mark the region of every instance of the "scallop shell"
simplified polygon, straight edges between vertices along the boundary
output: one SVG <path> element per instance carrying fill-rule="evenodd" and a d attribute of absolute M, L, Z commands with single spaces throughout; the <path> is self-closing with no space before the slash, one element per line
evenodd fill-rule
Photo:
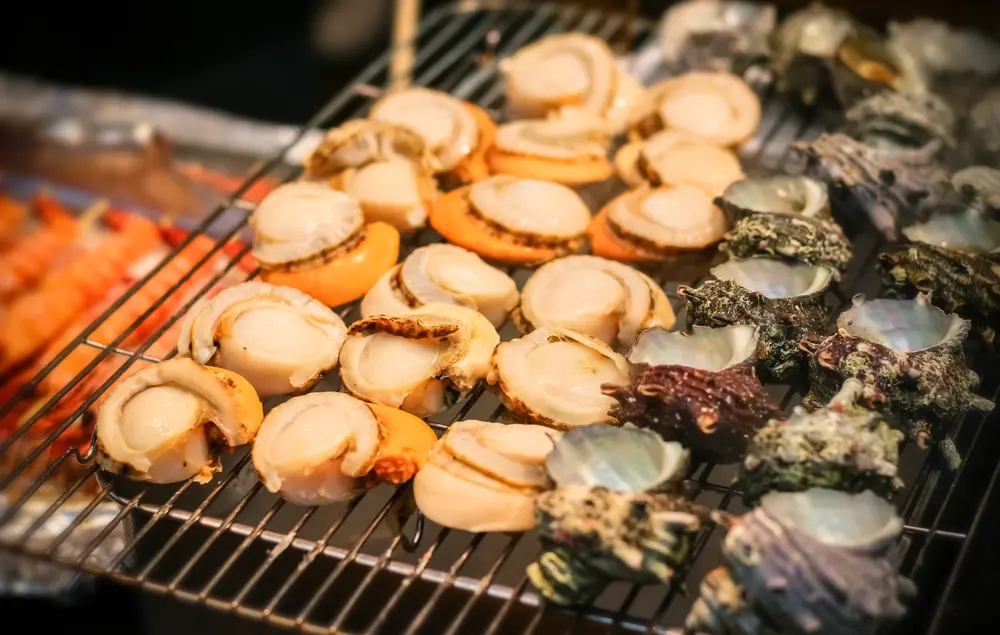
<path fill-rule="evenodd" d="M 755 325 L 759 328 L 758 369 L 767 378 L 779 379 L 792 377 L 799 369 L 803 357 L 795 344 L 806 335 L 825 332 L 827 312 L 823 295 L 833 279 L 833 269 L 803 265 L 791 265 L 775 260 L 755 258 L 724 263 L 711 271 L 717 279 L 704 282 L 697 288 L 681 286 L 678 293 L 687 301 L 687 325 L 718 326 L 741 324 Z"/>
<path fill-rule="evenodd" d="M 854 377 L 879 396 L 878 411 L 895 418 L 907 437 L 925 445 L 942 438 L 946 428 L 957 415 L 973 410 L 988 412 L 994 407 L 992 402 L 971 392 L 979 385 L 978 377 L 966 365 L 962 345 L 969 331 L 970 323 L 953 314 L 947 314 L 930 304 L 925 295 L 913 300 L 866 299 L 859 295 L 854 298 L 853 306 L 838 317 L 838 333 L 825 338 L 814 337 L 801 341 L 800 346 L 810 354 L 810 390 L 802 405 L 814 411 L 833 398 L 845 379 Z"/>

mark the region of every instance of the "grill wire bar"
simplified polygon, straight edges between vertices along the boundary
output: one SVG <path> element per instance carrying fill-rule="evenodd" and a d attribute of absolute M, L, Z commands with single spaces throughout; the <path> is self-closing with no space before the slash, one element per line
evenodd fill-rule
<path fill-rule="evenodd" d="M 159 362 L 145 352 L 247 253 L 245 248 L 214 273 L 183 306 L 134 350 L 121 347 L 130 335 L 244 228 L 253 207 L 242 195 L 265 175 L 286 182 L 299 174 L 285 164 L 284 155 L 308 133 L 361 116 L 388 85 L 391 51 L 385 52 L 319 111 L 284 151 L 259 165 L 236 192 L 164 259 L 92 323 L 7 403 L 0 404 L 0 418 L 10 414 L 75 348 L 88 347 L 98 350 L 91 362 L 0 445 L 0 461 L 12 466 L 0 479 L 0 548 L 219 610 L 308 633 L 488 633 L 571 633 L 588 628 L 661 634 L 680 625 L 691 601 L 682 592 L 718 563 L 719 531 L 704 529 L 686 565 L 671 584 L 661 587 L 614 585 L 589 607 L 571 610 L 549 606 L 532 591 L 523 568 L 540 550 L 532 534 L 472 535 L 435 526 L 415 513 L 410 486 L 382 487 L 348 503 L 326 508 L 301 508 L 269 495 L 254 477 L 246 450 L 226 459 L 226 470 L 211 484 L 163 486 L 123 482 L 99 471 L 90 452 L 70 448 L 54 456 L 49 448 L 135 361 Z M 654 25 L 627 15 L 541 3 L 482 3 L 470 9 L 467 2 L 428 13 L 414 38 L 413 84 L 445 90 L 503 117 L 502 89 L 496 60 L 543 36 L 571 30 L 591 33 L 632 49 L 650 38 Z M 984 416 L 973 415 L 955 424 L 954 439 L 966 460 L 954 474 L 943 471 L 936 458 L 909 445 L 900 462 L 907 488 L 896 501 L 906 523 L 899 551 L 900 570 L 916 580 L 923 594 L 897 632 L 937 632 L 943 608 L 955 586 L 956 562 L 968 559 L 965 546 L 981 515 L 963 499 L 970 489 L 982 498 L 993 491 L 993 483 L 976 483 L 974 465 L 991 459 L 981 450 L 996 433 Z M 749 171 L 799 170 L 786 151 L 793 140 L 818 136 L 824 125 L 801 117 L 780 101 L 768 100 L 757 136 L 742 147 L 740 158 Z M 89 339 L 93 332 L 200 234 L 217 239 L 214 249 L 107 345 Z M 105 360 L 113 356 L 121 362 L 113 374 L 23 456 L 11 459 L 16 444 Z M 732 466 L 693 465 L 688 476 L 696 501 L 734 513 L 743 512 Z M 856 256 L 841 288 L 875 297 L 882 287 L 870 271 L 881 242 L 872 234 L 854 237 Z M 469 397 L 430 425 L 440 432 L 456 419 L 500 417 L 502 409 L 481 385 Z M 113 501 L 121 507 L 112 519 L 79 548 L 67 549 L 75 533 L 97 509 Z M 14 537 L 3 531 L 31 502 L 47 505 Z M 93 556 L 122 524 L 128 541 L 110 560 Z M 40 544 L 35 539 L 54 516 L 68 512 L 76 515 L 55 537 Z M 54 474 L 70 461 L 84 464 L 75 479 L 52 492 Z M 243 222 L 225 231 L 216 226 L 224 211 L 242 210 Z M 997 355 L 973 351 L 978 371 L 997 368 Z M 795 404 L 800 392 L 791 388 L 772 394 L 785 409 Z M 1000 371 L 984 377 L 983 394 L 997 398 Z M 410 247 L 438 239 L 427 229 Z M 34 479 L 17 492 L 14 487 L 30 469 Z M 358 314 L 352 305 L 340 313 L 347 319 Z M 528 272 L 508 270 L 522 284 Z M 514 331 L 509 324 L 500 334 L 508 339 Z"/>

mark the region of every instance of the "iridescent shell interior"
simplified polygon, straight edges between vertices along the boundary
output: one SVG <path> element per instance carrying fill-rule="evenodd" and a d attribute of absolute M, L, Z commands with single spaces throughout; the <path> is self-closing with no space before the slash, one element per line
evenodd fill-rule
<path fill-rule="evenodd" d="M 829 215 L 827 191 L 825 184 L 811 178 L 799 176 L 777 175 L 766 177 L 752 177 L 735 182 L 727 188 L 722 197 L 726 203 L 745 211 L 792 214 L 808 217 L 821 217 Z"/>
<path fill-rule="evenodd" d="M 1000 222 L 986 218 L 976 210 L 965 210 L 958 213 L 939 213 L 925 222 L 908 226 L 901 231 L 908 240 L 922 242 L 948 249 L 970 253 L 987 253 L 1000 251 Z"/>
<path fill-rule="evenodd" d="M 838 328 L 853 336 L 875 342 L 900 352 L 914 352 L 931 348 L 956 339 L 964 339 L 969 327 L 969 322 L 953 314 L 947 314 L 923 299 L 905 300 L 883 299 L 867 300 L 855 298 L 855 304 L 838 318 Z"/>
<path fill-rule="evenodd" d="M 577 485 L 600 486 L 617 491 L 645 491 L 682 476 L 687 463 L 688 452 L 677 442 L 664 442 L 656 433 L 633 427 L 617 427 L 601 424 L 594 424 L 573 429 L 563 434 L 546 460 L 546 467 L 550 477 L 559 486 Z"/>
<path fill-rule="evenodd" d="M 703 370 L 717 372 L 756 358 L 758 331 L 757 327 L 749 325 L 734 325 L 718 328 L 693 326 L 691 333 L 673 332 L 657 327 L 648 329 L 641 333 L 631 350 L 629 360 L 632 364 L 642 363 L 653 365 L 680 365 Z"/>
<path fill-rule="evenodd" d="M 803 532 L 830 546 L 860 549 L 879 546 L 900 532 L 902 524 L 892 505 L 868 491 L 858 494 L 850 494 L 830 489 L 813 488 L 801 493 L 772 492 L 761 498 L 761 508 L 770 516 L 787 526 Z"/>
<path fill-rule="evenodd" d="M 758 292 L 769 298 L 776 299 L 806 296 L 823 291 L 828 287 L 835 272 L 827 267 L 785 263 L 781 261 L 762 258 L 752 258 L 741 260 L 730 260 L 711 269 L 712 275 L 721 280 L 730 280 L 752 292 Z"/>

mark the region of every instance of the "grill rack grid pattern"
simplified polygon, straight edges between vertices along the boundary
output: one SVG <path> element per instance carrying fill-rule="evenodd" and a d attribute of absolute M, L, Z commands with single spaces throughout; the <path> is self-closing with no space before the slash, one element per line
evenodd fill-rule
<path fill-rule="evenodd" d="M 100 349 L 94 361 L 29 419 L 27 425 L 0 444 L 0 460 L 14 451 L 15 442 L 105 358 L 121 358 L 121 367 L 80 406 L 0 478 L 0 493 L 9 492 L 25 471 L 36 470 L 35 479 L 0 508 L 0 531 L 28 504 L 42 498 L 47 481 L 71 460 L 85 465 L 80 473 L 17 538 L 0 540 L 0 548 L 250 618 L 311 633 L 561 633 L 612 630 L 663 632 L 680 624 L 691 600 L 682 597 L 685 577 L 694 591 L 702 575 L 716 563 L 721 530 L 704 530 L 687 567 L 674 583 L 661 587 L 614 585 L 591 606 L 574 611 L 549 607 L 532 592 L 523 570 L 538 549 L 531 535 L 473 535 L 433 527 L 414 513 L 409 487 L 380 488 L 348 504 L 319 509 L 294 507 L 265 492 L 250 472 L 247 452 L 229 457 L 226 470 L 210 485 L 151 486 L 110 480 L 91 462 L 93 451 L 68 450 L 50 460 L 45 450 L 136 360 L 156 361 L 145 353 L 198 297 L 194 298 L 135 351 L 121 348 L 122 341 L 187 281 L 182 279 L 107 347 L 88 339 L 93 330 L 193 239 L 192 235 L 81 334 L 0 410 L 3 417 L 69 353 L 80 345 Z M 545 4 L 522 7 L 507 5 L 439 9 L 425 18 L 415 39 L 414 83 L 446 91 L 502 114 L 502 89 L 495 60 L 544 35 L 570 30 L 592 33 L 631 49 L 651 37 L 651 24 L 622 15 Z M 956 473 L 943 472 L 934 457 L 911 446 L 904 449 L 901 468 L 907 487 L 897 500 L 906 525 L 898 554 L 901 570 L 921 584 L 923 594 L 898 632 L 938 632 L 968 541 L 980 518 L 974 506 L 959 504 L 964 490 L 973 488 L 984 499 L 993 487 L 971 480 L 969 465 L 984 458 L 981 440 L 992 433 L 985 417 L 973 415 L 956 425 L 955 439 L 966 460 Z M 817 136 L 829 123 L 801 117 L 781 101 L 769 100 L 757 136 L 740 148 L 741 161 L 752 171 L 797 170 L 786 152 L 792 140 Z M 286 181 L 297 176 L 278 155 L 258 166 L 227 202 L 208 216 L 196 231 L 217 238 L 216 248 L 193 267 L 191 276 L 242 230 L 254 205 L 241 197 L 264 175 Z M 386 85 L 391 51 L 382 55 L 303 127 L 302 134 L 360 116 Z M 731 466 L 694 465 L 687 481 L 695 500 L 722 509 L 741 512 Z M 871 232 L 854 237 L 856 256 L 841 288 L 877 296 L 881 285 L 870 272 L 880 244 Z M 430 423 L 439 431 L 458 418 L 497 418 L 503 410 L 482 388 Z M 31 538 L 96 479 L 98 489 L 57 537 L 38 546 Z M 101 504 L 112 500 L 121 506 L 113 520 L 81 549 L 63 549 L 74 533 Z M 108 562 L 94 562 L 92 555 L 120 524 L 129 538 L 126 547 Z M 801 388 L 769 387 L 785 409 L 801 396 Z M 199 290 L 203 294 L 246 254 L 243 250 Z M 1000 372 L 984 378 L 982 394 L 997 396 Z M 979 371 L 997 357 L 976 351 Z M 242 220 L 228 228 L 221 219 L 236 212 Z M 340 312 L 348 321 L 358 314 L 353 305 Z M 433 232 L 427 230 L 417 241 L 434 241 Z M 521 284 L 529 272 L 510 271 Z M 514 334 L 509 324 L 501 333 L 506 340 Z"/>

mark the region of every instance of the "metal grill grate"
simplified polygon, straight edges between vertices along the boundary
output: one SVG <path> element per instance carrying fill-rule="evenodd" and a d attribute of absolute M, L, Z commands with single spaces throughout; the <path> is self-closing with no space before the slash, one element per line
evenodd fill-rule
<path fill-rule="evenodd" d="M 350 503 L 318 508 L 295 507 L 267 493 L 253 476 L 247 451 L 226 458 L 224 471 L 209 485 L 157 486 L 110 480 L 89 462 L 92 453 L 67 450 L 53 460 L 46 449 L 116 380 L 138 360 L 156 361 L 145 353 L 194 302 L 193 298 L 134 352 L 120 348 L 125 338 L 188 279 L 181 280 L 107 347 L 87 339 L 96 327 L 165 265 L 164 261 L 103 314 L 8 403 L 0 405 L 1 418 L 77 346 L 99 348 L 98 357 L 0 446 L 0 459 L 13 466 L 0 480 L 9 505 L 0 508 L 0 547 L 241 616 L 309 632 L 390 633 L 552 633 L 615 630 L 662 632 L 681 624 L 690 604 L 681 581 L 694 586 L 717 562 L 721 532 L 705 529 L 683 575 L 667 587 L 612 586 L 585 610 L 565 610 L 546 606 L 531 590 L 523 571 L 540 549 L 533 534 L 472 535 L 440 528 L 416 515 L 408 486 L 379 488 Z M 652 25 L 623 16 L 551 5 L 440 10 L 426 17 L 416 37 L 414 83 L 448 91 L 500 115 L 504 104 L 495 60 L 544 35 L 570 30 L 595 33 L 624 50 L 641 46 L 650 36 Z M 921 585 L 923 596 L 898 632 L 938 632 L 949 591 L 956 586 L 954 562 L 966 560 L 966 532 L 975 525 L 976 503 L 987 495 L 987 478 L 978 478 L 984 464 L 993 468 L 983 438 L 997 436 L 979 415 L 958 423 L 954 439 L 967 460 L 955 474 L 940 470 L 935 459 L 911 445 L 902 452 L 901 474 L 908 486 L 896 501 L 907 523 L 899 552 L 901 569 Z M 816 137 L 827 124 L 805 119 L 779 100 L 769 100 L 757 136 L 739 150 L 748 171 L 798 170 L 786 152 L 793 139 Z M 253 205 L 240 197 L 263 175 L 287 181 L 297 175 L 277 156 L 259 167 L 229 201 L 206 218 L 197 230 L 218 239 L 215 250 L 197 263 L 190 276 L 243 229 Z M 303 127 L 302 134 L 363 115 L 388 82 L 388 51 Z M 12 462 L 21 438 L 109 355 L 122 359 L 120 367 L 56 428 Z M 692 497 L 703 504 L 742 513 L 732 467 L 700 464 L 688 474 Z M 880 242 L 872 232 L 854 237 L 856 256 L 841 285 L 846 291 L 876 296 L 881 286 L 871 271 Z M 467 398 L 430 422 L 439 431 L 458 418 L 498 418 L 503 408 L 481 386 Z M 79 527 L 108 500 L 119 503 L 119 511 L 104 528 L 82 544 L 71 540 Z M 123 550 L 100 562 L 92 557 L 122 524 L 128 538 Z M 996 396 L 1000 380 L 995 358 L 979 353 L 977 367 L 994 371 L 984 377 L 983 394 Z M 38 543 L 34 538 L 50 519 L 71 509 L 70 520 L 53 539 Z M 72 461 L 84 466 L 77 479 L 50 493 L 53 475 Z M 44 502 L 38 517 L 21 531 L 3 533 L 23 509 Z M 787 409 L 799 401 L 802 387 L 771 386 L 772 396 Z M 419 244 L 441 239 L 428 229 L 415 242 Z M 204 294 L 226 272 L 218 272 L 195 295 Z M 521 285 L 531 272 L 513 269 L 511 273 Z M 358 315 L 353 305 L 340 313 L 349 321 Z M 509 323 L 500 333 L 505 340 L 516 335 Z M 337 389 L 336 381 L 329 380 L 320 389 Z M 243 256 L 242 252 L 228 264 L 227 271 Z M 96 493 L 86 493 L 96 479 Z"/>

